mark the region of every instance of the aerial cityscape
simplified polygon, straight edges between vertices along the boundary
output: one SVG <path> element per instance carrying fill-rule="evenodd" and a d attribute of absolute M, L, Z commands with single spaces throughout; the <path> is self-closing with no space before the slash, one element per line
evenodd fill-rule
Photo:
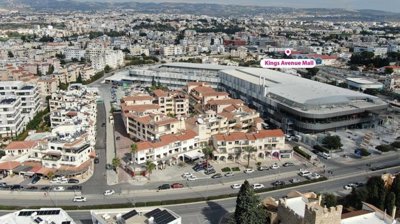
<path fill-rule="evenodd" d="M 400 224 L 400 3 L 394 0 L 370 1 L 349 0 L 325 3 L 312 0 L 294 1 L 201 1 L 59 0 L 0 0 L 0 224 L 266 224 Z"/>

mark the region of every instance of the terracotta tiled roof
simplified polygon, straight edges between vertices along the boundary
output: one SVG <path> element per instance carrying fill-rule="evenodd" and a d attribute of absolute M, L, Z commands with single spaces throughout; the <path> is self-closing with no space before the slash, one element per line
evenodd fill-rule
<path fill-rule="evenodd" d="M 216 92 L 213 88 L 206 86 L 200 86 L 196 87 L 192 90 L 194 90 L 202 94 Z"/>
<path fill-rule="evenodd" d="M 138 95 L 134 96 L 127 96 L 123 98 L 122 97 L 122 101 L 126 102 L 127 101 L 136 101 L 151 100 L 153 99 L 153 97 L 148 95 Z"/>
<path fill-rule="evenodd" d="M 261 130 L 257 132 L 252 133 L 234 132 L 227 134 L 219 134 L 213 135 L 213 138 L 218 141 L 227 141 L 246 140 L 253 140 L 266 138 L 271 137 L 284 137 L 284 132 L 280 129 L 277 129 L 273 130 Z"/>
<path fill-rule="evenodd" d="M 238 99 L 222 99 L 220 100 L 212 100 L 208 101 L 208 104 L 211 105 L 226 105 L 233 104 L 242 105 L 245 103 L 242 100 Z"/>
<path fill-rule="evenodd" d="M 187 130 L 180 134 L 170 134 L 161 136 L 159 141 L 154 142 L 144 141 L 137 143 L 138 152 L 139 151 L 153 148 L 158 148 L 163 147 L 171 143 L 183 141 L 195 138 L 197 135 L 194 131 L 190 130 Z"/>
<path fill-rule="evenodd" d="M 15 150 L 26 149 L 30 149 L 37 146 L 39 142 L 40 141 L 13 141 L 4 149 L 7 150 Z"/>
<path fill-rule="evenodd" d="M 201 94 L 204 96 L 228 96 L 229 94 L 225 92 L 206 92 Z"/>
<path fill-rule="evenodd" d="M 168 93 L 160 89 L 157 89 L 153 91 L 153 94 L 157 97 L 164 97 L 168 96 Z"/>
<path fill-rule="evenodd" d="M 0 163 L 0 170 L 11 170 L 19 166 L 20 164 L 20 162 L 14 161 L 6 161 L 8 162 L 4 162 Z"/>
<path fill-rule="evenodd" d="M 145 112 L 149 110 L 153 110 L 161 108 L 159 106 L 155 104 L 139 105 L 134 105 L 128 106 L 125 104 L 121 104 L 121 108 L 123 112 Z"/>

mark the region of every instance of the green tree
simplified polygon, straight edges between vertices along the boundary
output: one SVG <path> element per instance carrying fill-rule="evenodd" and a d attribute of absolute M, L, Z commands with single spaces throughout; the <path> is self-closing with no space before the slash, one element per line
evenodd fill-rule
<path fill-rule="evenodd" d="M 339 136 L 326 136 L 322 141 L 323 145 L 329 149 L 337 149 L 341 147 L 342 147 L 341 140 Z"/>
<path fill-rule="evenodd" d="M 54 177 L 54 173 L 50 171 L 47 175 L 48 179 L 50 179 L 50 180 Z"/>
<path fill-rule="evenodd" d="M 387 194 L 385 201 L 385 206 L 386 212 L 390 215 L 392 215 L 393 208 L 395 207 L 396 196 L 394 192 L 391 192 Z M 400 193 L 399 191 L 398 193 Z"/>
<path fill-rule="evenodd" d="M 313 77 L 313 76 L 317 75 L 318 71 L 319 73 L 319 68 L 315 67 L 313 68 L 308 68 L 306 69 L 309 76 Z"/>
<path fill-rule="evenodd" d="M 254 191 L 247 180 L 245 180 L 238 194 L 236 202 L 236 207 L 234 215 L 234 219 L 236 224 L 266 224 L 266 214 L 262 207 L 260 206 L 260 202 L 259 198 L 255 195 Z"/>
<path fill-rule="evenodd" d="M 75 82 L 79 83 L 83 83 L 82 76 L 80 72 L 77 78 L 77 81 Z"/>
<path fill-rule="evenodd" d="M 118 171 L 117 167 L 118 168 L 121 164 L 121 162 L 120 158 L 116 157 L 115 156 L 112 160 L 112 165 L 117 173 Z"/>
<path fill-rule="evenodd" d="M 210 158 L 211 158 L 213 154 L 213 150 L 212 148 L 207 146 L 207 147 L 202 148 L 202 153 L 203 153 L 206 160 L 206 170 L 208 170 L 208 162 Z"/>
<path fill-rule="evenodd" d="M 54 70 L 55 70 L 54 65 L 49 65 L 47 73 L 47 75 L 53 74 Z"/>
<path fill-rule="evenodd" d="M 397 175 L 394 180 L 391 187 L 391 192 L 394 192 L 395 194 L 395 204 L 399 209 L 400 207 L 400 175 Z"/>
<path fill-rule="evenodd" d="M 384 209 L 386 192 L 384 182 L 380 176 L 375 176 L 368 179 L 366 186 L 368 193 L 368 195 L 367 202 L 381 209 L 382 210 Z"/>
<path fill-rule="evenodd" d="M 394 72 L 393 68 L 389 67 L 386 67 L 384 71 L 385 74 L 392 74 Z"/>
<path fill-rule="evenodd" d="M 10 51 L 8 51 L 8 57 L 10 58 L 14 58 L 14 54 Z"/>
<path fill-rule="evenodd" d="M 356 189 L 354 188 L 351 193 L 347 198 L 349 200 L 346 200 L 348 206 L 352 206 L 357 209 L 361 209 L 362 207 L 362 202 L 367 200 L 368 196 L 368 192 L 366 188 L 360 188 Z"/>
<path fill-rule="evenodd" d="M 131 151 L 131 162 L 134 163 L 134 155 L 136 154 L 137 150 L 137 144 L 133 143 L 132 145 L 131 143 L 130 153 Z"/>
<path fill-rule="evenodd" d="M 156 87 L 156 85 L 155 76 L 152 77 L 152 83 L 151 81 L 152 87 Z"/>
<path fill-rule="evenodd" d="M 148 173 L 148 177 L 150 181 L 150 176 L 152 173 L 152 172 L 156 167 L 156 166 L 153 161 L 149 160 L 147 160 L 145 166 L 146 172 Z"/>
<path fill-rule="evenodd" d="M 37 65 L 37 69 L 36 73 L 38 76 L 42 76 L 42 75 L 39 65 Z"/>
<path fill-rule="evenodd" d="M 0 160 L 4 155 L 5 157 L 5 151 L 4 150 L 0 150 Z"/>
<path fill-rule="evenodd" d="M 247 167 L 249 167 L 250 163 L 251 152 L 252 153 L 257 151 L 257 149 L 256 148 L 251 146 L 246 146 L 248 147 L 244 147 L 243 150 L 244 151 L 247 153 Z"/>
<path fill-rule="evenodd" d="M 109 65 L 106 65 L 104 69 L 104 72 L 107 73 L 111 72 L 112 69 L 111 68 Z"/>
<path fill-rule="evenodd" d="M 322 204 L 329 208 L 329 207 L 333 207 L 337 205 L 337 198 L 334 194 L 328 193 L 326 194 L 324 194 L 322 198 L 323 200 L 322 199 Z"/>

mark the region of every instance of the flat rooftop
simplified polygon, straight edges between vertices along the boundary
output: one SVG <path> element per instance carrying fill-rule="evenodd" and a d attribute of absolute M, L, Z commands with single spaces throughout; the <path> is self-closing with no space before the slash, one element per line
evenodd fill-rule
<path fill-rule="evenodd" d="M 377 216 L 375 212 L 371 212 L 371 213 L 361 215 L 348 218 L 344 219 L 341 220 L 341 224 L 389 224 L 382 219 Z"/>
<path fill-rule="evenodd" d="M 302 217 L 304 217 L 306 204 L 307 203 L 305 198 L 301 197 L 296 197 L 294 198 L 289 198 L 285 200 L 285 202 L 286 206 L 292 210 L 298 215 Z"/>
<path fill-rule="evenodd" d="M 47 221 L 47 223 L 62 224 L 75 224 L 74 220 L 63 210 L 59 208 L 43 208 L 39 209 L 26 209 L 19 211 L 14 212 L 0 217 L 0 223 L 11 224 L 37 224 L 42 222 Z"/>

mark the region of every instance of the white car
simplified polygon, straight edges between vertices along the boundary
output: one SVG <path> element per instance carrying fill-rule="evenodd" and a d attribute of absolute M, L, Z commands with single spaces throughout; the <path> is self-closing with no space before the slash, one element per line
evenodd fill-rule
<path fill-rule="evenodd" d="M 107 196 L 112 195 L 116 192 L 113 190 L 107 190 L 104 192 L 104 196 Z"/>
<path fill-rule="evenodd" d="M 245 173 L 249 174 L 254 172 L 254 170 L 249 168 L 247 169 L 245 169 L 244 172 Z"/>
<path fill-rule="evenodd" d="M 312 180 L 319 179 L 321 176 L 317 173 L 313 173 L 307 177 Z"/>
<path fill-rule="evenodd" d="M 292 178 L 294 179 L 289 180 L 289 182 L 294 183 L 299 183 L 300 181 L 300 179 L 296 178 Z"/>
<path fill-rule="evenodd" d="M 305 170 L 301 170 L 299 173 L 299 175 L 303 177 L 307 177 L 311 175 L 312 173 L 309 171 Z"/>
<path fill-rule="evenodd" d="M 86 202 L 86 197 L 80 196 L 76 196 L 73 198 L 73 202 Z"/>
<path fill-rule="evenodd" d="M 181 174 L 183 175 L 181 176 L 185 179 L 191 176 L 193 176 L 193 174 L 188 172 L 188 173 Z"/>
<path fill-rule="evenodd" d="M 269 168 L 274 169 L 278 169 L 279 167 L 279 165 L 275 163 L 276 164 L 274 164 Z"/>
<path fill-rule="evenodd" d="M 257 183 L 252 185 L 253 189 L 260 189 L 264 188 L 264 185 L 262 184 Z"/>
<path fill-rule="evenodd" d="M 227 172 L 225 175 L 225 177 L 229 177 L 234 176 L 234 173 L 232 172 Z"/>
<path fill-rule="evenodd" d="M 68 184 L 68 179 L 60 179 L 59 183 L 62 184 Z"/>
<path fill-rule="evenodd" d="M 346 190 L 352 190 L 352 189 L 357 187 L 357 185 L 353 183 L 351 183 L 344 186 L 345 191 Z"/>
<path fill-rule="evenodd" d="M 232 187 L 230 188 L 235 189 L 240 189 L 242 185 L 240 184 L 234 184 L 230 186 Z"/>
<path fill-rule="evenodd" d="M 61 186 L 57 186 L 59 187 L 55 187 L 54 186 L 53 191 L 58 191 L 58 192 L 66 190 L 65 189 L 65 188 Z"/>
<path fill-rule="evenodd" d="M 187 177 L 187 181 L 194 181 L 198 179 L 196 176 L 192 175 L 192 176 Z"/>

